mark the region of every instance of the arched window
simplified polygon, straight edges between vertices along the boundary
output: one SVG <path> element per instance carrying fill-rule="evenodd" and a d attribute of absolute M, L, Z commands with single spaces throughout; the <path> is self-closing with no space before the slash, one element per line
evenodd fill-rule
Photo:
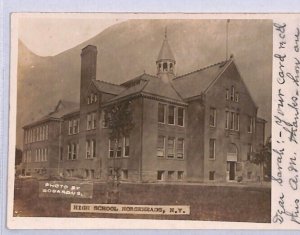
<path fill-rule="evenodd" d="M 232 143 L 228 145 L 227 156 L 227 161 L 231 161 L 236 162 L 238 159 L 238 151 L 237 146 L 233 143 Z"/>
<path fill-rule="evenodd" d="M 236 156 L 238 152 L 237 147 L 234 143 L 231 143 L 228 148 L 228 153 L 236 154 Z"/>

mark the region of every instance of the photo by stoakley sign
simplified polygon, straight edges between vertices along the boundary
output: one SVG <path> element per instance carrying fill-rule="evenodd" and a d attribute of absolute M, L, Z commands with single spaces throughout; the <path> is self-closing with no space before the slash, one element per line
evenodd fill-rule
<path fill-rule="evenodd" d="M 86 182 L 70 181 L 41 181 L 43 182 L 39 182 L 39 197 L 57 197 L 78 198 L 92 198 L 93 192 L 93 184 L 91 183 Z"/>

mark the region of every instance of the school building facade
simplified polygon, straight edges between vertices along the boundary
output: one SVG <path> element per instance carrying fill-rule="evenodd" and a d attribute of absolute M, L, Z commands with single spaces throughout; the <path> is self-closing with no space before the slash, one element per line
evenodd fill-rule
<path fill-rule="evenodd" d="M 259 148 L 265 141 L 265 121 L 257 116 L 258 108 L 251 96 L 232 57 L 228 60 L 179 76 L 175 76 L 176 61 L 166 36 L 165 37 L 156 64 L 157 72 L 155 76 L 144 73 L 119 85 L 97 80 L 96 69 L 98 52 L 96 46 L 90 45 L 82 49 L 81 64 L 80 104 L 60 100 L 55 109 L 46 116 L 37 121 L 24 126 L 24 140 L 22 174 L 43 178 L 56 177 L 106 180 L 116 174 L 117 168 L 121 180 L 132 182 L 171 182 L 175 181 L 190 182 L 234 182 L 239 180 L 248 181 L 255 181 L 262 177 L 259 167 L 250 161 L 251 153 Z M 119 136 L 118 140 L 111 137 L 112 132 L 107 111 L 124 103 L 128 104 L 133 125 L 126 135 Z"/>

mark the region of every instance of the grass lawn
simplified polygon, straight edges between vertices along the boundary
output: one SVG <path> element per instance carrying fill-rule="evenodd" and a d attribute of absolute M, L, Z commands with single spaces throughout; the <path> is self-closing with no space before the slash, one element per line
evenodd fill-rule
<path fill-rule="evenodd" d="M 222 221 L 253 222 L 266 223 L 270 222 L 271 210 L 271 189 L 262 187 L 243 187 L 221 186 L 193 185 L 174 185 L 152 184 L 121 184 L 119 204 L 148 205 L 190 205 L 190 215 L 130 215 L 112 214 L 90 213 L 70 213 L 70 203 L 87 203 L 102 204 L 107 202 L 106 191 L 107 193 L 107 185 L 103 183 L 94 183 L 93 195 L 93 199 L 67 198 L 40 198 L 38 195 L 38 182 L 35 180 L 23 180 L 20 187 L 15 192 L 14 216 L 39 217 L 88 217 L 111 218 L 125 218 L 162 219 L 196 220 L 211 221 Z"/>

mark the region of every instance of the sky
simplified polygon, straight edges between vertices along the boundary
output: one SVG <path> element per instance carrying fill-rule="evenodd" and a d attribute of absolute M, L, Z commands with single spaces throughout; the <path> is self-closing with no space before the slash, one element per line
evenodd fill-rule
<path fill-rule="evenodd" d="M 86 15 L 82 15 L 81 18 L 76 18 L 74 14 L 62 14 L 57 17 L 51 17 L 47 14 L 42 14 L 32 15 L 23 15 L 19 20 L 19 39 L 35 54 L 41 56 L 53 56 L 74 47 L 98 34 L 107 28 L 117 23 L 124 21 L 124 19 L 108 19 L 98 18 L 94 16 Z"/>

